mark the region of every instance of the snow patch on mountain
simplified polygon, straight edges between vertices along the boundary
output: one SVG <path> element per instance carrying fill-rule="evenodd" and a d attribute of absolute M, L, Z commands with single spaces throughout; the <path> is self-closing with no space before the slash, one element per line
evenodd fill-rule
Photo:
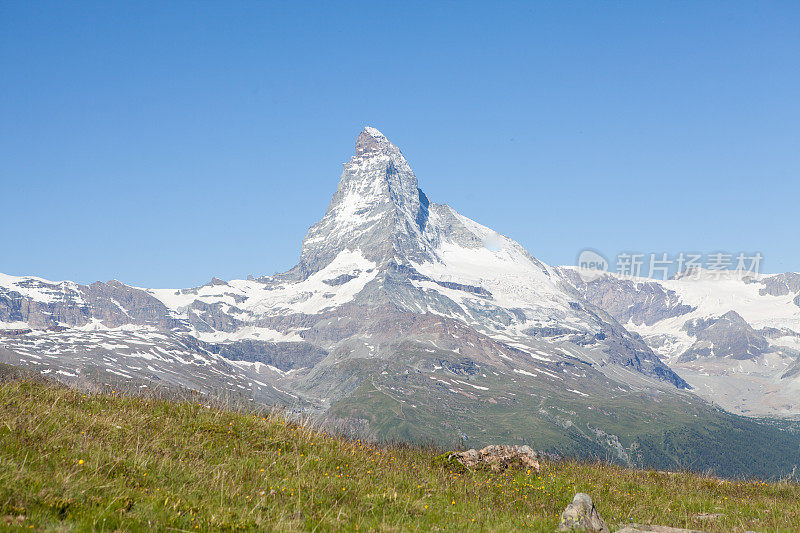
<path fill-rule="evenodd" d="M 41 303 L 53 303 L 64 299 L 65 293 L 70 295 L 75 298 L 77 303 L 84 303 L 78 293 L 78 284 L 68 281 L 53 282 L 38 277 L 30 276 L 26 276 L 18 277 L 0 273 L 0 291 L 19 293 L 23 297 Z"/>

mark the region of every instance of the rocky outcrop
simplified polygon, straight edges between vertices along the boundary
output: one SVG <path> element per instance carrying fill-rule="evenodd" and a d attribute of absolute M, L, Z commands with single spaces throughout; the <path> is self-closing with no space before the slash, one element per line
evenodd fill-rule
<path fill-rule="evenodd" d="M 71 325 L 80 326 L 87 324 L 91 318 L 91 312 L 82 297 L 80 291 L 81 286 L 68 282 L 54 283 L 34 278 L 12 278 L 8 283 L 0 287 L 0 322 L 23 322 L 34 329 L 45 329 L 63 323 Z"/>
<path fill-rule="evenodd" d="M 562 513 L 558 530 L 560 532 L 566 532 L 609 533 L 611 532 L 596 508 L 590 496 L 584 493 L 577 493 L 572 501 Z"/>
<path fill-rule="evenodd" d="M 759 281 L 764 287 L 759 290 L 759 294 L 764 295 L 781 296 L 800 292 L 800 273 L 784 273 L 765 277 Z"/>
<path fill-rule="evenodd" d="M 800 377 L 800 358 L 794 364 L 787 369 L 781 377 L 781 379 L 789 379 L 793 378 Z"/>
<path fill-rule="evenodd" d="M 187 311 L 188 322 L 198 331 L 205 332 L 212 332 L 217 331 L 232 332 L 245 325 L 230 315 L 242 313 L 237 308 L 220 303 L 209 304 L 199 300 L 194 300 Z"/>
<path fill-rule="evenodd" d="M 491 445 L 479 450 L 472 449 L 462 452 L 451 452 L 448 456 L 448 460 L 454 460 L 469 468 L 477 468 L 486 467 L 495 472 L 501 472 L 511 467 L 516 466 L 534 470 L 540 472 L 539 454 L 526 445 L 520 446 Z"/>
<path fill-rule="evenodd" d="M 106 283 L 96 282 L 81 288 L 82 297 L 91 311 L 92 318 L 100 320 L 104 326 L 112 328 L 130 324 L 149 326 L 167 330 L 183 326 L 180 322 L 172 317 L 169 309 L 160 301 L 143 290 L 128 286 L 116 280 L 112 280 Z"/>

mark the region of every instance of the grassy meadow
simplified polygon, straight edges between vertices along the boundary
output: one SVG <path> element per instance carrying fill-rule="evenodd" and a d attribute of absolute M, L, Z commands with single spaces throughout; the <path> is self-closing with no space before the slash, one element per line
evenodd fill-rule
<path fill-rule="evenodd" d="M 0 528 L 52 531 L 146 531 L 268 530 L 287 531 L 554 531 L 561 512 L 576 492 L 588 492 L 613 530 L 631 522 L 717 531 L 800 531 L 800 486 L 787 482 L 727 481 L 692 473 L 671 473 L 629 469 L 604 464 L 569 461 L 544 463 L 541 472 L 514 469 L 497 475 L 487 471 L 468 471 L 436 458 L 443 452 L 432 448 L 370 444 L 329 435 L 310 426 L 291 424 L 278 414 L 227 408 L 197 397 L 175 400 L 119 394 L 115 391 L 88 393 L 33 379 L 7 379 L 0 383 Z"/>

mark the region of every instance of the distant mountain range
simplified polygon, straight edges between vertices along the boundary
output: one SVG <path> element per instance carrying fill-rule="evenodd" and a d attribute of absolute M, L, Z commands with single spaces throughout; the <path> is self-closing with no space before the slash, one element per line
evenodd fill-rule
<path fill-rule="evenodd" d="M 677 279 L 661 282 L 545 265 L 516 242 L 426 198 L 403 154 L 375 128 L 363 129 L 324 217 L 307 231 L 297 266 L 282 275 L 227 281 L 215 279 L 200 287 L 185 289 L 142 289 L 114 281 L 88 285 L 0 275 L 0 362 L 32 368 L 75 386 L 138 389 L 181 387 L 213 394 L 232 394 L 252 402 L 281 405 L 316 417 L 331 426 L 369 438 L 429 441 L 445 444 L 526 443 L 547 451 L 605 457 L 628 464 L 713 468 L 722 473 L 786 474 L 800 461 L 800 437 L 790 419 L 800 415 L 800 274 L 787 274 L 748 280 Z M 731 413 L 776 417 L 771 422 L 746 418 Z M 712 449 L 722 443 L 735 460 Z"/>
<path fill-rule="evenodd" d="M 738 272 L 694 271 L 663 281 L 641 278 L 629 278 L 574 269 L 561 269 L 583 297 L 606 310 L 628 330 L 639 335 L 665 362 L 693 387 L 695 393 L 730 411 L 755 416 L 798 418 L 800 414 L 800 274 L 792 273 L 753 277 L 741 276 Z"/>

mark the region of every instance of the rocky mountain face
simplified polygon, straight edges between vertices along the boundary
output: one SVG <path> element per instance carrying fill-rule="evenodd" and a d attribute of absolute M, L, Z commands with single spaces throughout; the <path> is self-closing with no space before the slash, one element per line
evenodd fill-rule
<path fill-rule="evenodd" d="M 696 361 L 700 358 L 729 358 L 735 360 L 753 360 L 769 351 L 770 346 L 765 337 L 756 331 L 735 311 L 730 311 L 718 318 L 694 319 L 686 322 L 683 328 L 686 333 L 697 340 L 679 357 L 679 361 L 684 362 Z"/>
<path fill-rule="evenodd" d="M 214 279 L 204 286 L 187 289 L 139 289 L 114 281 L 84 285 L 25 277 L 0 276 L 0 362 L 29 366 L 75 385 L 147 388 L 171 385 L 212 393 L 234 394 L 251 402 L 283 405 L 320 418 L 324 423 L 371 438 L 514 444 L 528 443 L 565 452 L 611 456 L 624 463 L 671 464 L 672 458 L 661 449 L 662 432 L 703 421 L 704 427 L 724 427 L 730 421 L 689 391 L 689 383 L 664 361 L 694 362 L 722 355 L 721 338 L 728 342 L 725 353 L 767 356 L 784 330 L 743 329 L 741 316 L 695 317 L 698 306 L 670 287 L 654 283 L 646 286 L 610 277 L 601 283 L 586 283 L 573 271 L 545 265 L 512 240 L 465 217 L 446 205 L 429 202 L 403 154 L 376 129 L 367 127 L 357 136 L 355 153 L 344 166 L 338 186 L 324 217 L 310 228 L 303 241 L 299 263 L 286 274 L 228 281 Z M 683 359 L 666 354 L 664 346 L 679 340 L 664 338 L 661 344 L 627 325 L 649 326 L 698 317 L 681 331 Z M 790 292 L 796 280 L 789 278 L 755 289 Z"/>
<path fill-rule="evenodd" d="M 416 177 L 400 151 L 375 129 L 368 127 L 361 132 L 356 141 L 355 155 L 344 166 L 338 188 L 323 219 L 311 227 L 303 241 L 300 261 L 296 268 L 300 279 L 305 279 L 329 265 L 344 250 L 358 250 L 365 259 L 384 269 L 394 262 L 424 261 L 432 257 L 432 250 L 423 235 L 429 216 L 429 202 L 418 186 Z"/>
<path fill-rule="evenodd" d="M 762 416 L 797 417 L 800 413 L 800 377 L 796 370 L 800 362 L 800 275 L 793 273 L 744 277 L 735 272 L 724 273 L 703 271 L 680 275 L 668 281 L 629 277 L 563 268 L 562 273 L 586 299 L 605 309 L 630 331 L 636 333 L 702 396 L 733 412 Z"/>

